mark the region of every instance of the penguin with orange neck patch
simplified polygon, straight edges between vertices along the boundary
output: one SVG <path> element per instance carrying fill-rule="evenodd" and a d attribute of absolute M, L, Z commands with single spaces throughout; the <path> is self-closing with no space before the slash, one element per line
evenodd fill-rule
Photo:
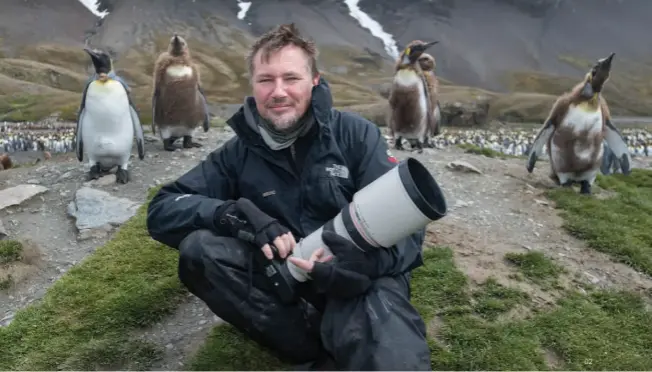
<path fill-rule="evenodd" d="M 608 105 L 602 94 L 602 90 L 610 75 L 612 63 L 615 53 L 611 53 L 608 57 L 600 59 L 585 76 L 584 80 L 576 85 L 571 91 L 561 95 L 554 104 L 543 126 L 535 138 L 526 167 L 529 173 L 533 171 L 538 155 L 543 151 L 543 146 L 547 143 L 551 169 L 551 178 L 559 185 L 569 187 L 576 183 L 580 183 L 580 194 L 591 194 L 591 188 L 601 167 L 604 150 L 603 141 L 605 141 L 619 163 L 623 174 L 631 173 L 631 158 L 627 146 L 620 133 L 611 121 Z"/>
<path fill-rule="evenodd" d="M 183 136 L 183 148 L 202 147 L 199 143 L 192 141 L 192 134 L 198 125 L 202 125 L 205 133 L 209 130 L 209 112 L 206 99 L 201 86 L 199 71 L 195 64 L 193 63 L 187 43 L 181 36 L 174 34 L 171 39 L 167 50 L 159 55 L 154 67 L 152 102 L 152 130 L 155 135 L 157 126 L 163 141 L 164 150 L 175 151 L 174 142 Z"/>
<path fill-rule="evenodd" d="M 88 179 L 97 179 L 117 165 L 116 182 L 124 184 L 129 182 L 128 164 L 130 159 L 134 135 L 136 139 L 139 160 L 143 160 L 145 155 L 144 138 L 139 116 L 129 93 L 128 85 L 114 72 L 112 59 L 105 51 L 85 48 L 85 52 L 90 56 L 95 72 L 88 81 L 84 88 L 78 113 L 76 132 L 76 154 L 79 161 L 84 161 L 84 154 L 90 166 Z"/>
<path fill-rule="evenodd" d="M 421 55 L 430 47 L 438 43 L 437 41 L 427 43 L 419 40 L 415 40 L 409 43 L 397 61 L 391 92 L 389 98 L 390 115 L 389 120 L 390 133 L 395 140 L 394 148 L 402 151 L 402 138 L 406 139 L 421 153 L 423 145 L 427 143 L 430 130 L 430 118 L 433 114 L 429 97 L 428 86 L 418 60 Z"/>

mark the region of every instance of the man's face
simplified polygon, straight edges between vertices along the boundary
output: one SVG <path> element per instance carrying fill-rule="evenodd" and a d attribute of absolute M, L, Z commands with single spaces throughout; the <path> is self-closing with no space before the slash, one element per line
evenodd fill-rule
<path fill-rule="evenodd" d="M 262 52 L 258 52 L 253 61 L 253 74 L 252 78 L 253 92 L 257 108 L 261 116 L 270 122 L 278 129 L 282 130 L 292 127 L 307 110 L 310 104 L 312 87 L 318 83 L 319 76 L 313 77 L 309 65 L 309 60 L 303 50 L 293 45 L 288 45 L 270 56 L 267 62 L 262 61 Z"/>

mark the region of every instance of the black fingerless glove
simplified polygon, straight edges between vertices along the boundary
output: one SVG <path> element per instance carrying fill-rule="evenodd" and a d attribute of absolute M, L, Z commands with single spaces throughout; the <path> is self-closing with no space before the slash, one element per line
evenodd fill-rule
<path fill-rule="evenodd" d="M 240 198 L 236 201 L 230 200 L 225 202 L 216 212 L 215 220 L 217 229 L 228 231 L 233 237 L 247 241 L 254 244 L 259 248 L 271 243 L 278 237 L 289 232 L 287 228 L 282 225 L 275 219 L 266 214 L 253 204 L 249 199 L 244 198 Z"/>
<path fill-rule="evenodd" d="M 364 293 L 368 290 L 372 283 L 369 275 L 373 272 L 375 263 L 369 260 L 365 251 L 362 250 L 349 241 L 333 232 L 327 231 L 322 232 L 322 240 L 335 256 L 333 261 L 326 263 L 315 262 L 311 275 L 315 289 L 321 293 L 325 293 L 334 297 L 346 298 L 350 298 L 358 296 Z"/>

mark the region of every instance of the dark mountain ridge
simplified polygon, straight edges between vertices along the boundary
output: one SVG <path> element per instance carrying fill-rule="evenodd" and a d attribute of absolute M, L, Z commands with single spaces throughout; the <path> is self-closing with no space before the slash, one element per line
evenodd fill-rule
<path fill-rule="evenodd" d="M 239 19 L 240 7 L 237 0 L 101 0 L 100 9 L 110 13 L 102 19 L 96 17 L 76 0 L 47 1 L 43 0 L 4 0 L 0 14 L 0 58 L 0 95 L 0 117 L 17 119 L 44 115 L 53 110 L 74 118 L 80 92 L 91 67 L 87 56 L 81 49 L 85 44 L 106 49 L 114 56 L 116 67 L 132 86 L 136 100 L 147 116 L 153 64 L 156 57 L 166 46 L 172 33 L 177 31 L 188 39 L 211 101 L 215 103 L 240 103 L 249 90 L 244 55 L 256 36 L 281 23 L 295 22 L 305 34 L 313 38 L 320 47 L 319 65 L 331 83 L 337 106 L 386 103 L 378 89 L 391 79 L 394 58 L 387 52 L 385 43 L 355 19 L 345 1 L 301 0 L 269 0 L 252 3 L 243 20 Z M 598 58 L 616 52 L 612 79 L 605 91 L 615 115 L 652 115 L 652 44 L 644 42 L 652 12 L 652 2 L 644 0 L 407 0 L 400 2 L 385 0 L 360 0 L 357 5 L 392 36 L 399 48 L 414 39 L 440 41 L 430 52 L 437 58 L 437 73 L 442 80 L 441 97 L 455 111 L 461 106 L 482 111 L 482 115 L 517 121 L 543 120 L 556 96 L 574 85 Z M 382 116 L 384 108 L 372 107 L 375 117 Z"/>

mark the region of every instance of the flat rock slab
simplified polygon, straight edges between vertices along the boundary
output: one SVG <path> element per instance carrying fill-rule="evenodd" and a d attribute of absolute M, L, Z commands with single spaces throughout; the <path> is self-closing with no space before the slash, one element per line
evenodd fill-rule
<path fill-rule="evenodd" d="M 0 191 L 0 210 L 4 209 L 11 206 L 19 205 L 35 196 L 43 193 L 49 190 L 48 188 L 43 186 L 30 184 L 23 184 L 1 190 Z"/>
<path fill-rule="evenodd" d="M 141 204 L 125 198 L 121 198 L 113 196 L 107 192 L 87 187 L 82 187 L 76 191 L 74 200 L 68 206 L 67 210 L 68 214 L 76 219 L 76 226 L 79 231 L 90 229 L 97 229 L 106 230 L 107 225 L 115 227 L 119 226 L 135 215 Z"/>

